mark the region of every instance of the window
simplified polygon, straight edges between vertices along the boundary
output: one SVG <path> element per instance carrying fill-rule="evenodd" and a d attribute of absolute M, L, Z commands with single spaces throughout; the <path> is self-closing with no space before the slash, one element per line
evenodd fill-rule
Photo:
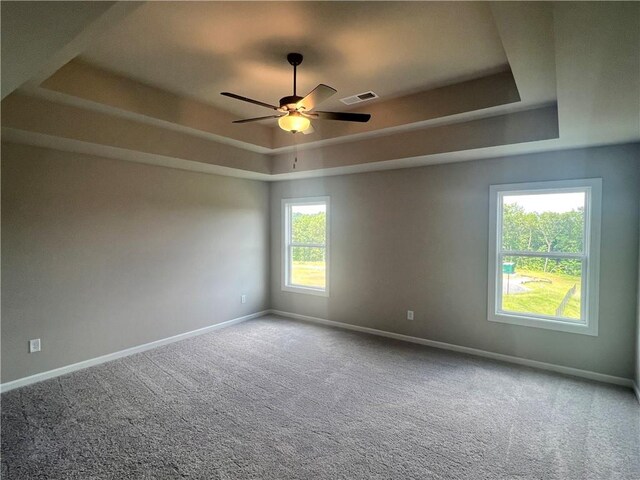
<path fill-rule="evenodd" d="M 328 222 L 329 202 L 329 197 L 313 197 L 315 198 L 287 199 L 282 200 L 283 210 L 283 248 L 282 289 L 286 291 L 328 296 L 329 234 Z"/>
<path fill-rule="evenodd" d="M 598 297 L 601 179 L 574 180 L 490 186 L 490 216 L 488 320 L 492 321 L 592 335 L 598 335 Z"/>

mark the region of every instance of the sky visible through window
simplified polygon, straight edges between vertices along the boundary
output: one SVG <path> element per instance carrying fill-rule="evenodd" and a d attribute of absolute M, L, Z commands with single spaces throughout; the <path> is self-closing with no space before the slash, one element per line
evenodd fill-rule
<path fill-rule="evenodd" d="M 550 212 L 563 213 L 577 210 L 579 207 L 584 207 L 585 201 L 585 192 L 572 192 L 570 193 L 547 193 L 523 195 L 512 195 L 504 196 L 503 199 L 505 205 L 517 204 L 523 208 L 525 212 L 537 212 L 535 213 Z"/>
<path fill-rule="evenodd" d="M 327 211 L 326 210 L 326 204 L 317 204 L 315 205 L 297 205 L 293 206 L 293 213 L 310 214 L 315 214 Z"/>

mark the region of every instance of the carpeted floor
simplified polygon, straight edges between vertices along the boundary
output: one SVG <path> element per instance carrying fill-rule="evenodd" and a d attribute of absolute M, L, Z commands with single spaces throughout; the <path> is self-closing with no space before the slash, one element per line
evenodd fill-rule
<path fill-rule="evenodd" d="M 17 390 L 2 395 L 2 479 L 12 479 L 510 479 L 640 479 L 640 407 L 629 390 L 372 336 L 271 317 L 265 317 Z"/>

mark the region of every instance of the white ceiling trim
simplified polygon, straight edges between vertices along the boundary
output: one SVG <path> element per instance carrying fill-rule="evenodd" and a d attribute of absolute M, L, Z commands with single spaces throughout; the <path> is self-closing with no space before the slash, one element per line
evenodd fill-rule
<path fill-rule="evenodd" d="M 140 163 L 196 172 L 255 180 L 269 181 L 272 175 L 210 164 L 132 150 L 87 142 L 6 127 L 2 127 L 2 141 L 29 145 L 57 150 L 90 155 L 111 159 Z"/>
<path fill-rule="evenodd" d="M 257 153 L 268 154 L 272 152 L 272 149 L 245 142 L 221 135 L 218 135 L 172 122 L 133 112 L 97 102 L 92 101 L 40 87 L 34 87 L 30 86 L 18 90 L 18 92 L 31 97 L 39 98 L 57 103 L 90 110 L 150 125 L 159 127 L 178 132 L 185 133 L 197 137 Z"/>

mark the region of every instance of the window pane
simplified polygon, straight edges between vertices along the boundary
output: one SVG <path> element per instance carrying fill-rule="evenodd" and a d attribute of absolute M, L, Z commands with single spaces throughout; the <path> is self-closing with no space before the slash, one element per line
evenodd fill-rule
<path fill-rule="evenodd" d="M 582 253 L 584 244 L 584 216 L 586 196 L 584 192 L 568 192 L 564 193 L 511 194 L 503 196 L 502 243 L 502 249 L 538 252 L 549 252 Z"/>
<path fill-rule="evenodd" d="M 326 204 L 319 205 L 293 205 L 291 208 L 291 241 L 295 243 L 325 244 L 326 236 Z"/>
<path fill-rule="evenodd" d="M 290 281 L 292 285 L 319 288 L 324 289 L 326 284 L 326 274 L 325 249 L 316 247 L 291 247 L 291 272 Z"/>
<path fill-rule="evenodd" d="M 536 314 L 558 317 L 571 320 L 580 321 L 581 317 L 581 283 L 582 261 L 573 259 L 557 259 L 538 257 L 508 256 L 503 258 L 502 271 L 502 299 L 501 310 L 505 312 Z"/>

